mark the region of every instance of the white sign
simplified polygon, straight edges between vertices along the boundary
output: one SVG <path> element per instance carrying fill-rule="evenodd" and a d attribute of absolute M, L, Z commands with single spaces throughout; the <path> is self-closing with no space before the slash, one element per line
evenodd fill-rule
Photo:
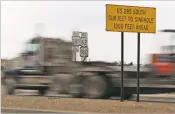
<path fill-rule="evenodd" d="M 87 61 L 87 57 L 81 57 L 81 61 Z"/>
<path fill-rule="evenodd" d="M 76 61 L 76 52 L 73 52 L 72 55 L 72 61 Z"/>
<path fill-rule="evenodd" d="M 73 31 L 72 35 L 75 36 L 80 36 L 79 33 L 81 32 L 77 31 Z"/>
<path fill-rule="evenodd" d="M 82 32 L 81 35 L 82 38 L 87 38 L 88 37 L 88 33 L 86 32 Z"/>
<path fill-rule="evenodd" d="M 88 57 L 88 47 L 80 47 L 80 57 Z"/>
<path fill-rule="evenodd" d="M 72 48 L 73 52 L 79 52 L 79 46 L 73 46 Z"/>
<path fill-rule="evenodd" d="M 81 38 L 81 45 L 82 47 L 86 47 L 88 44 L 88 39 L 86 38 Z"/>
<path fill-rule="evenodd" d="M 80 37 L 76 36 L 72 36 L 72 41 L 74 46 L 80 46 L 81 45 L 81 41 Z"/>

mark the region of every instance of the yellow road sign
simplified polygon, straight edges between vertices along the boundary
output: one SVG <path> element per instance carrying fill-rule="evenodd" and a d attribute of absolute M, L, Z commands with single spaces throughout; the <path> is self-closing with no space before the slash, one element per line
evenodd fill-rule
<path fill-rule="evenodd" d="M 130 32 L 147 33 L 155 33 L 156 31 L 156 8 L 146 7 L 130 6 L 118 5 L 106 4 L 106 31 L 121 32 Z"/>

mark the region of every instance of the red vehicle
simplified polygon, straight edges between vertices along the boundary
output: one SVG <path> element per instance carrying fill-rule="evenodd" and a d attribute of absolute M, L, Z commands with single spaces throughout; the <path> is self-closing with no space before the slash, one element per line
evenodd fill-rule
<path fill-rule="evenodd" d="M 175 74 L 175 45 L 169 45 L 167 46 L 162 46 L 163 52 L 161 53 L 155 53 L 151 55 L 152 57 L 152 64 L 154 72 L 155 74 L 156 72 L 156 76 L 174 76 Z M 162 32 L 166 32 L 175 33 L 175 30 L 162 30 Z"/>
<path fill-rule="evenodd" d="M 156 73 L 156 75 L 163 76 L 171 76 L 175 74 L 175 66 L 173 60 L 174 62 L 175 56 L 172 55 L 174 54 L 153 54 L 152 57 L 152 63 L 154 70 Z"/>

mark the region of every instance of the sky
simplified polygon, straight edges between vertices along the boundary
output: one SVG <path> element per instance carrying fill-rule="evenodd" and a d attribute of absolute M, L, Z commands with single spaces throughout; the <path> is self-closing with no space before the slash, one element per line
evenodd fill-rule
<path fill-rule="evenodd" d="M 105 12 L 105 4 L 131 5 L 133 6 L 156 7 L 156 30 L 165 29 L 175 29 L 175 17 L 174 13 L 175 9 L 175 1 L 114 1 L 76 1 L 2 1 L 1 4 L 1 58 L 12 58 L 17 56 L 24 49 L 24 45 L 26 41 L 33 37 L 39 31 L 37 26 L 40 22 L 43 26 L 40 33 L 43 36 L 56 37 L 60 37 L 66 40 L 71 40 L 72 31 L 76 30 L 81 31 L 88 32 L 88 37 L 89 55 L 88 60 L 95 61 L 95 60 L 106 61 L 120 61 L 121 52 L 121 48 L 120 32 L 109 32 L 105 31 L 106 21 Z M 165 45 L 170 43 L 169 36 L 170 38 L 170 34 L 161 33 L 157 32 L 156 34 L 141 34 L 141 63 L 147 63 L 149 59 L 148 58 L 149 53 L 155 53 L 160 52 L 160 46 Z M 137 33 L 124 33 L 125 37 L 124 38 L 124 60 L 127 62 L 132 62 L 136 63 L 137 59 Z M 79 60 L 80 60 L 79 54 L 77 55 Z M 175 39 L 174 42 L 175 45 Z"/>

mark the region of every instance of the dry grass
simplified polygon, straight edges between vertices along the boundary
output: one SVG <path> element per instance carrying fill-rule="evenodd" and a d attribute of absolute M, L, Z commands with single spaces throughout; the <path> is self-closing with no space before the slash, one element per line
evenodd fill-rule
<path fill-rule="evenodd" d="M 174 113 L 175 111 L 175 104 L 161 103 L 157 103 L 139 102 L 139 103 L 132 101 L 127 101 L 123 102 L 112 100 L 101 100 L 81 99 L 73 99 L 69 98 L 53 99 L 49 99 L 41 97 L 42 98 L 36 97 L 30 97 L 12 96 L 3 96 L 2 99 L 2 107 L 22 108 L 28 108 L 47 109 L 71 111 L 78 111 L 83 112 L 81 111 L 90 112 L 94 112 L 113 113 L 129 113 L 127 112 L 134 113 L 142 113 L 140 112 L 149 113 Z"/>

